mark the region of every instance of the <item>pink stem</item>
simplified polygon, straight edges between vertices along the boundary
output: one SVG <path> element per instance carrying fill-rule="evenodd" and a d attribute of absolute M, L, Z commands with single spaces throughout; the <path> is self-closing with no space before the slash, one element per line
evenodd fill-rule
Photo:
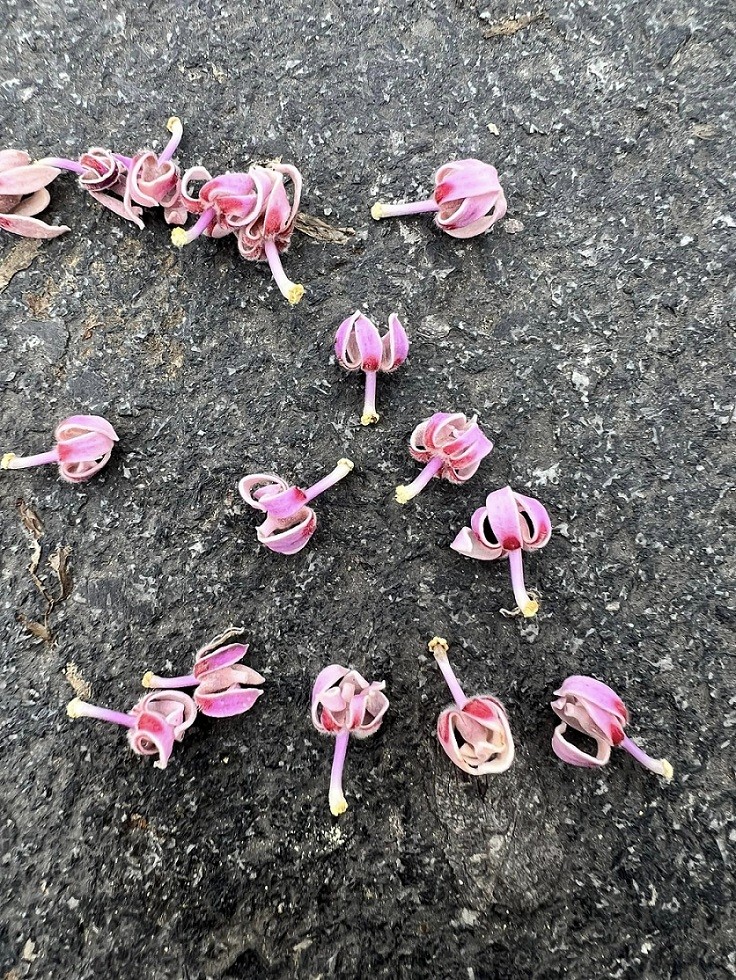
<path fill-rule="evenodd" d="M 508 557 L 510 568 L 512 586 L 515 599 L 519 609 L 525 617 L 534 616 L 538 610 L 539 604 L 529 596 L 525 586 L 524 577 L 522 548 L 517 548 L 510 551 Z"/>
<path fill-rule="evenodd" d="M 406 500 L 411 499 L 420 493 L 426 486 L 441 470 L 444 464 L 444 460 L 440 455 L 431 460 L 411 483 L 402 488 L 402 497 Z"/>
<path fill-rule="evenodd" d="M 199 681 L 193 674 L 170 677 L 161 677 L 149 672 L 144 676 L 144 686 L 148 688 L 158 688 L 162 689 L 192 687 L 199 685 Z"/>
<path fill-rule="evenodd" d="M 649 770 L 670 780 L 673 773 L 672 767 L 668 761 L 664 759 L 654 759 L 646 753 L 632 740 L 626 735 L 621 743 L 617 746 L 623 749 L 633 756 L 642 765 Z"/>
<path fill-rule="evenodd" d="M 6 464 L 8 469 L 17 469 L 26 468 L 38 465 L 42 465 L 59 462 L 59 457 L 58 448 L 54 448 L 53 450 L 43 453 L 25 457 L 14 457 Z"/>
<path fill-rule="evenodd" d="M 114 158 L 129 170 L 132 166 L 133 162 L 132 158 L 116 153 L 117 154 L 113 154 Z"/>
<path fill-rule="evenodd" d="M 301 506 L 313 500 L 322 493 L 333 486 L 345 477 L 353 468 L 352 464 L 348 465 L 349 461 L 341 460 L 334 469 L 334 470 L 311 487 L 304 491 L 305 498 L 300 505 Z"/>
<path fill-rule="evenodd" d="M 363 410 L 363 414 L 361 420 L 362 424 L 369 424 L 378 420 L 379 417 L 375 407 L 377 371 L 366 371 L 365 374 L 366 381 L 365 386 L 365 394 Z"/>
<path fill-rule="evenodd" d="M 166 163 L 172 158 L 178 147 L 183 134 L 183 127 L 178 117 L 172 117 L 167 124 L 172 134 L 168 143 L 161 154 L 158 159 L 158 164 Z"/>
<path fill-rule="evenodd" d="M 264 244 L 264 251 L 274 279 L 282 295 L 288 300 L 290 304 L 295 305 L 301 300 L 305 289 L 300 284 L 296 284 L 289 279 L 284 270 L 281 261 L 278 249 L 274 241 L 268 240 Z"/>
<path fill-rule="evenodd" d="M 211 207 L 205 210 L 195 224 L 191 228 L 186 231 L 187 244 L 199 237 L 209 228 L 215 217 L 215 209 Z"/>
<path fill-rule="evenodd" d="M 129 728 L 134 728 L 137 722 L 135 718 L 128 714 L 100 707 L 75 699 L 72 703 L 74 712 L 73 717 L 87 717 L 120 725 Z"/>
<path fill-rule="evenodd" d="M 446 655 L 439 655 L 435 654 L 435 658 L 456 704 L 461 711 L 464 708 L 468 701 L 457 679 Z"/>
<path fill-rule="evenodd" d="M 393 217 L 439 211 L 440 207 L 432 198 L 428 200 L 401 204 L 380 204 L 380 217 Z"/>
<path fill-rule="evenodd" d="M 349 730 L 344 730 L 337 734 L 332 767 L 329 794 L 329 803 L 332 814 L 337 816 L 344 812 L 347 808 L 342 786 L 342 777 L 349 740 Z"/>
<path fill-rule="evenodd" d="M 69 171 L 81 176 L 87 172 L 87 168 L 83 167 L 79 162 L 64 158 L 47 157 L 36 162 L 60 169 Z"/>

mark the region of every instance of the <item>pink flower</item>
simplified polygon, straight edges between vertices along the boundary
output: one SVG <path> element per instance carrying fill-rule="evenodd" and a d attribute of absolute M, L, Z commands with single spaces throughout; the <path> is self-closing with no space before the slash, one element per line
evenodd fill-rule
<path fill-rule="evenodd" d="M 471 519 L 471 527 L 461 529 L 450 547 L 466 556 L 483 560 L 494 560 L 508 557 L 514 594 L 519 610 L 524 617 L 532 617 L 538 612 L 539 602 L 528 594 L 524 581 L 522 551 L 533 551 L 545 546 L 551 537 L 551 523 L 547 511 L 537 499 L 516 493 L 507 486 L 488 495 L 485 506 L 476 510 Z"/>
<path fill-rule="evenodd" d="M 349 371 L 362 370 L 366 376 L 365 397 L 361 424 L 366 425 L 379 421 L 379 415 L 375 408 L 376 376 L 378 371 L 393 372 L 405 362 L 409 349 L 409 340 L 403 327 L 395 313 L 390 315 L 388 332 L 382 337 L 374 324 L 361 311 L 357 311 L 343 322 L 338 329 L 335 340 L 335 353 L 342 367 Z"/>
<path fill-rule="evenodd" d="M 192 674 L 174 677 L 159 677 L 149 671 L 143 676 L 142 683 L 145 688 L 172 688 L 195 687 L 193 698 L 198 708 L 204 715 L 221 718 L 242 714 L 250 709 L 263 692 L 251 686 L 265 683 L 265 678 L 251 668 L 240 662 L 248 652 L 248 644 L 228 642 L 242 633 L 242 629 L 232 627 L 213 639 L 196 653 Z"/>
<path fill-rule="evenodd" d="M 616 692 L 603 683 L 590 677 L 575 675 L 567 678 L 555 693 L 557 698 L 550 706 L 561 721 L 555 730 L 552 741 L 553 751 L 562 761 L 579 767 L 600 768 L 609 762 L 611 747 L 621 747 L 648 769 L 670 781 L 673 775 L 673 768 L 666 759 L 652 759 L 632 740 L 625 735 L 624 727 L 629 721 L 628 710 Z M 597 743 L 597 752 L 595 758 L 566 740 L 564 736 L 568 726 L 595 739 Z"/>
<path fill-rule="evenodd" d="M 98 707 L 75 698 L 67 705 L 67 714 L 71 718 L 89 717 L 127 727 L 129 745 L 137 755 L 158 755 L 155 767 L 165 769 L 176 741 L 182 741 L 185 732 L 193 723 L 196 717 L 197 709 L 192 699 L 181 691 L 161 690 L 145 696 L 128 712 L 124 713 Z"/>
<path fill-rule="evenodd" d="M 93 147 L 79 157 L 78 161 L 57 157 L 48 157 L 39 162 L 50 166 L 69 171 L 78 175 L 80 186 L 90 194 L 95 201 L 124 219 L 132 222 L 142 229 L 145 225 L 141 219 L 142 209 L 132 205 L 126 195 L 128 169 L 132 162 L 130 158 L 115 154 L 110 150 L 99 147 Z"/>
<path fill-rule="evenodd" d="M 172 233 L 172 243 L 182 248 L 203 234 L 218 238 L 233 232 L 237 235 L 239 251 L 246 260 L 268 262 L 279 290 L 292 305 L 298 304 L 304 293 L 304 287 L 289 280 L 283 269 L 280 256 L 289 246 L 299 207 L 303 178 L 296 167 L 275 162 L 268 167 L 254 166 L 247 173 L 228 173 L 214 178 L 202 167 L 193 168 L 185 173 L 182 182 L 182 198 L 189 210 L 201 216 L 189 230 L 175 229 Z M 197 197 L 190 195 L 189 186 L 192 180 L 206 180 Z M 285 177 L 290 180 L 293 190 L 293 201 L 289 203 L 284 184 Z"/>
<path fill-rule="evenodd" d="M 416 460 L 428 464 L 410 485 L 396 487 L 396 501 L 403 504 L 414 497 L 436 476 L 457 484 L 465 482 L 475 474 L 482 459 L 492 451 L 493 443 L 485 435 L 477 424 L 477 415 L 469 419 L 463 413 L 436 413 L 416 427 L 410 439 L 410 453 Z"/>
<path fill-rule="evenodd" d="M 274 552 L 291 555 L 305 547 L 316 529 L 317 523 L 316 513 L 306 505 L 323 492 L 344 478 L 355 467 L 351 460 L 341 459 L 331 473 L 306 490 L 289 485 L 275 474 L 253 474 L 243 477 L 239 484 L 239 492 L 249 506 L 267 514 L 265 522 L 257 528 L 257 537 L 260 543 Z"/>
<path fill-rule="evenodd" d="M 507 209 L 506 200 L 498 178 L 496 168 L 475 159 L 465 159 L 448 163 L 439 169 L 435 176 L 435 189 L 431 199 L 409 204 L 398 205 L 374 204 L 371 213 L 374 219 L 436 211 L 435 221 L 438 227 L 457 238 L 469 238 L 486 232 L 505 215 Z"/>
<path fill-rule="evenodd" d="M 54 238 L 70 230 L 67 226 L 50 226 L 33 216 L 44 210 L 50 202 L 50 196 L 46 188 L 59 174 L 58 168 L 37 163 L 33 164 L 27 153 L 17 150 L 2 150 L 0 154 L 0 228 L 23 237 L 43 239 Z"/>
<path fill-rule="evenodd" d="M 167 128 L 172 135 L 164 150 L 158 155 L 150 149 L 140 151 L 130 161 L 125 188 L 124 199 L 126 207 L 133 211 L 132 202 L 150 208 L 160 206 L 164 208 L 165 221 L 170 224 L 183 225 L 186 221 L 189 214 L 181 193 L 181 173 L 178 165 L 172 158 L 178 147 L 183 134 L 183 126 L 179 117 L 173 116 L 167 121 Z"/>
<path fill-rule="evenodd" d="M 77 415 L 60 422 L 55 431 L 56 447 L 51 451 L 27 457 L 18 457 L 13 453 L 6 453 L 0 461 L 0 469 L 18 469 L 58 462 L 60 476 L 65 482 L 78 483 L 88 480 L 106 465 L 118 436 L 109 422 L 100 416 Z"/>
<path fill-rule="evenodd" d="M 365 738 L 377 732 L 390 703 L 384 692 L 385 682 L 368 682 L 358 672 L 333 663 L 320 672 L 312 690 L 311 708 L 312 720 L 316 729 L 323 734 L 334 735 L 336 739 L 329 793 L 330 812 L 337 817 L 348 809 L 342 786 L 342 776 L 350 733 L 359 738 Z"/>
<path fill-rule="evenodd" d="M 510 767 L 514 759 L 515 749 L 505 708 L 498 699 L 490 695 L 477 696 L 468 699 L 463 692 L 447 658 L 448 642 L 440 637 L 434 637 L 428 645 L 438 664 L 456 704 L 442 711 L 437 722 L 437 736 L 445 752 L 454 764 L 467 773 L 477 776 L 503 772 Z"/>

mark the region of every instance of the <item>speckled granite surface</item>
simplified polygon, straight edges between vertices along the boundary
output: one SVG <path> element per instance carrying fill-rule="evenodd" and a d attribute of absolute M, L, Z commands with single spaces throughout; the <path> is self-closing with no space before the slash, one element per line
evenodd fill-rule
<path fill-rule="evenodd" d="M 122 3 L 1 2 L 1 145 L 72 156 L 97 143 L 125 152 L 165 141 L 169 114 L 186 122 L 179 159 L 221 171 L 280 156 L 303 169 L 305 211 L 357 231 L 348 245 L 322 245 L 296 235 L 284 265 L 308 290 L 302 305 L 290 310 L 263 269 L 242 263 L 232 242 L 202 241 L 176 253 L 158 214 L 140 231 L 98 208 L 65 177 L 53 184 L 50 218 L 71 225 L 72 233 L 38 247 L 4 235 L 0 243 L 0 449 L 42 449 L 57 420 L 75 410 L 108 415 L 122 442 L 106 472 L 81 489 L 60 484 L 48 468 L 0 478 L 1 601 L 0 974 L 6 980 L 337 978 L 723 980 L 736 974 L 733 928 L 734 532 L 733 186 L 734 16 L 726 0 L 544 3 L 544 16 L 512 34 L 485 39 L 484 31 L 520 11 L 497 3 Z M 199 724 L 161 773 L 128 752 L 118 731 L 66 719 L 70 672 L 107 706 L 132 704 L 145 668 L 187 668 L 194 650 L 229 622 L 244 623 L 268 692 L 244 718 Z M 510 596 L 506 568 L 465 561 L 447 546 L 487 492 L 507 482 L 545 500 L 557 529 L 548 548 L 526 561 L 530 582 L 545 595 L 541 615 L 531 624 L 499 617 Z M 630 733 L 676 766 L 669 786 L 619 753 L 602 773 L 564 768 L 550 753 L 553 687 L 571 672 L 588 672 L 616 686 L 633 714 Z M 432 729 L 448 695 L 425 647 L 434 632 L 449 637 L 464 686 L 505 699 L 519 751 L 511 772 L 471 785 L 440 754 Z M 484 239 L 462 243 L 437 233 L 428 219 L 371 223 L 370 203 L 427 194 L 434 170 L 447 159 L 471 154 L 497 164 L 509 201 L 509 218 Z M 351 747 L 345 776 L 349 810 L 336 824 L 325 806 L 331 747 L 311 729 L 307 708 L 311 678 L 334 659 L 386 680 L 393 705 L 379 736 Z M 270 468 L 306 484 L 348 454 L 357 470 L 321 502 L 319 530 L 308 549 L 290 560 L 258 550 L 254 519 L 234 491 L 242 473 Z M 418 472 L 405 449 L 412 426 L 435 410 L 477 411 L 497 446 L 470 484 L 432 484 L 413 505 L 396 506 L 391 489 Z M 408 368 L 379 387 L 382 421 L 372 432 L 359 427 L 360 383 L 341 374 L 330 349 L 336 325 L 359 304 L 382 322 L 397 309 L 414 341 Z M 26 570 L 31 552 L 15 506 L 21 497 L 45 522 L 41 571 L 58 545 L 69 546 L 74 589 L 50 614 L 54 645 L 34 640 L 15 617 L 41 617 L 44 605 Z"/>

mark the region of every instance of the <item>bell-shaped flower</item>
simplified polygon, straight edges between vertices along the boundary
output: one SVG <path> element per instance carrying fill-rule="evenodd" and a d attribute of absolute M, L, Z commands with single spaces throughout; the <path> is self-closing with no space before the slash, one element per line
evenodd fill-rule
<path fill-rule="evenodd" d="M 524 580 L 522 552 L 536 550 L 545 546 L 551 537 L 551 524 L 549 516 L 543 505 L 537 499 L 514 492 L 508 486 L 488 494 L 485 506 L 476 510 L 471 519 L 471 527 L 461 529 L 450 547 L 465 556 L 484 560 L 509 559 L 512 586 L 518 609 L 524 617 L 532 617 L 538 612 L 539 602 L 527 592 Z"/>
<path fill-rule="evenodd" d="M 447 641 L 440 637 L 435 637 L 428 643 L 456 704 L 441 711 L 437 725 L 437 736 L 442 747 L 453 763 L 465 772 L 477 776 L 503 772 L 510 767 L 514 759 L 515 749 L 506 712 L 502 703 L 492 695 L 466 697 L 449 663 Z"/>
<path fill-rule="evenodd" d="M 67 705 L 67 715 L 73 719 L 88 717 L 126 727 L 129 745 L 136 754 L 158 756 L 155 767 L 165 769 L 176 741 L 182 741 L 185 732 L 193 723 L 196 717 L 197 709 L 191 698 L 183 692 L 174 690 L 161 690 L 145 696 L 128 712 L 119 712 L 99 707 L 75 698 Z"/>
<path fill-rule="evenodd" d="M 348 371 L 362 370 L 366 377 L 365 396 L 361 424 L 368 425 L 380 420 L 375 405 L 377 372 L 393 372 L 405 362 L 409 349 L 409 341 L 406 333 L 396 314 L 390 314 L 388 332 L 382 338 L 374 322 L 357 310 L 352 316 L 343 321 L 338 329 L 335 340 L 335 352 L 340 365 Z"/>
<path fill-rule="evenodd" d="M 213 639 L 196 653 L 192 674 L 173 677 L 160 677 L 149 671 L 143 676 L 142 683 L 145 688 L 180 688 L 195 687 L 193 699 L 201 713 L 211 717 L 224 718 L 244 713 L 252 707 L 263 692 L 253 687 L 264 683 L 265 679 L 256 671 L 240 662 L 247 654 L 248 644 L 229 642 L 242 634 L 242 630 L 232 627 Z"/>
<path fill-rule="evenodd" d="M 101 147 L 92 147 L 77 160 L 58 157 L 45 157 L 40 163 L 71 172 L 78 176 L 80 186 L 90 194 L 95 201 L 124 219 L 132 222 L 142 229 L 144 224 L 141 218 L 142 209 L 131 204 L 126 195 L 128 172 L 133 160 Z"/>
<path fill-rule="evenodd" d="M 28 238 L 47 239 L 54 238 L 70 230 L 67 226 L 51 226 L 33 216 L 44 210 L 50 202 L 50 195 L 46 188 L 59 174 L 59 168 L 38 163 L 34 164 L 28 154 L 23 151 L 9 149 L 0 151 L 0 229 Z"/>
<path fill-rule="evenodd" d="M 567 678 L 555 693 L 556 700 L 551 703 L 551 707 L 562 723 L 555 729 L 552 741 L 553 751 L 562 761 L 579 767 L 600 768 L 609 761 L 611 748 L 618 747 L 628 752 L 640 763 L 648 769 L 670 781 L 673 775 L 673 768 L 666 759 L 653 759 L 625 734 L 624 729 L 629 720 L 628 710 L 616 692 L 602 682 L 587 676 L 574 675 Z M 598 747 L 595 757 L 570 742 L 564 737 L 568 726 L 595 739 Z"/>
<path fill-rule="evenodd" d="M 247 173 L 228 173 L 212 178 L 204 168 L 196 167 L 186 172 L 182 179 L 182 198 L 189 211 L 200 215 L 197 221 L 189 230 L 175 229 L 172 233 L 172 244 L 182 248 L 203 234 L 218 238 L 230 233 L 237 235 L 240 254 L 247 260 L 268 262 L 279 290 L 292 305 L 298 304 L 304 293 L 304 287 L 289 280 L 283 269 L 280 256 L 289 246 L 300 204 L 302 178 L 298 168 L 273 161 L 268 167 L 252 166 Z M 190 183 L 205 179 L 197 197 L 190 192 Z M 288 198 L 284 183 L 286 177 L 292 184 L 292 202 Z"/>
<path fill-rule="evenodd" d="M 434 477 L 444 478 L 453 483 L 464 483 L 476 473 L 482 459 L 492 451 L 493 445 L 480 428 L 475 415 L 469 420 L 463 413 L 437 413 L 415 427 L 410 439 L 410 453 L 416 460 L 427 464 L 420 474 L 410 484 L 397 487 L 395 493 L 397 502 L 404 503 L 416 496 Z"/>
<path fill-rule="evenodd" d="M 468 238 L 485 233 L 505 215 L 507 208 L 505 196 L 498 179 L 497 168 L 475 159 L 466 159 L 447 163 L 436 172 L 434 195 L 428 200 L 406 204 L 392 205 L 378 203 L 373 206 L 371 213 L 374 219 L 409 215 L 428 212 L 436 213 L 435 221 L 438 227 L 455 238 Z"/>
<path fill-rule="evenodd" d="M 289 555 L 300 551 L 308 542 L 316 529 L 318 519 L 313 509 L 307 505 L 320 494 L 344 478 L 355 467 L 350 459 L 341 459 L 331 473 L 306 490 L 291 486 L 275 474 L 250 474 L 241 479 L 238 486 L 241 496 L 249 506 L 266 514 L 266 520 L 257 529 L 257 537 L 260 543 L 274 552 Z"/>
<path fill-rule="evenodd" d="M 106 465 L 118 436 L 110 423 L 100 416 L 77 415 L 63 421 L 57 426 L 54 436 L 57 445 L 50 451 L 22 458 L 12 453 L 6 453 L 0 461 L 0 469 L 18 469 L 58 462 L 60 478 L 67 482 L 78 483 L 88 480 Z"/>
<path fill-rule="evenodd" d="M 181 175 L 179 167 L 173 158 L 183 135 L 183 126 L 181 120 L 174 116 L 167 121 L 167 128 L 172 135 L 162 152 L 158 155 L 150 149 L 140 151 L 129 161 L 124 198 L 125 205 L 129 210 L 133 211 L 133 203 L 151 208 L 160 206 L 164 208 L 165 221 L 170 224 L 182 225 L 186 222 L 188 215 L 187 207 L 181 196 Z"/>
<path fill-rule="evenodd" d="M 388 697 L 384 694 L 385 682 L 368 682 L 356 671 L 333 663 L 320 672 L 313 687 L 311 702 L 312 721 L 318 732 L 336 737 L 329 793 L 330 812 L 336 817 L 345 812 L 347 807 L 342 785 L 342 777 L 350 734 L 358 738 L 366 738 L 377 731 L 389 706 Z"/>

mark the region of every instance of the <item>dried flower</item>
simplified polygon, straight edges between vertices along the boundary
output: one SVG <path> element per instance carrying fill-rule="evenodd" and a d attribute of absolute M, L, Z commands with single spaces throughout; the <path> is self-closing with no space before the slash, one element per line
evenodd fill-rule
<path fill-rule="evenodd" d="M 58 462 L 60 477 L 67 482 L 78 483 L 88 480 L 106 465 L 118 436 L 109 422 L 100 416 L 78 415 L 69 418 L 58 424 L 54 435 L 57 445 L 51 451 L 27 457 L 19 457 L 12 453 L 6 453 L 0 461 L 0 469 L 18 469 Z"/>
<path fill-rule="evenodd" d="M 465 482 L 475 474 L 482 459 L 492 451 L 493 443 L 485 435 L 477 424 L 477 415 L 468 420 L 463 413 L 436 413 L 416 427 L 410 439 L 410 453 L 416 460 L 427 464 L 421 473 L 409 485 L 396 487 L 396 501 L 403 504 L 414 497 L 436 476 L 457 484 Z"/>
<path fill-rule="evenodd" d="M 132 163 L 131 159 L 100 147 L 93 147 L 79 157 L 79 161 L 58 157 L 48 157 L 38 162 L 77 174 L 80 186 L 90 194 L 95 201 L 124 219 L 132 222 L 142 229 L 145 225 L 141 219 L 142 209 L 132 205 L 126 197 L 128 170 Z"/>
<path fill-rule="evenodd" d="M 374 219 L 407 215 L 428 212 L 436 212 L 435 221 L 438 227 L 457 238 L 469 238 L 486 232 L 505 215 L 507 207 L 505 197 L 498 179 L 496 168 L 475 159 L 466 159 L 447 163 L 436 172 L 434 195 L 428 200 L 408 204 L 392 205 L 377 203 L 373 206 L 371 213 Z"/>
<path fill-rule="evenodd" d="M 43 239 L 54 238 L 70 230 L 67 226 L 51 226 L 33 216 L 44 210 L 50 202 L 50 196 L 46 188 L 59 174 L 59 169 L 38 163 L 33 164 L 28 154 L 23 151 L 9 149 L 0 151 L 0 228 L 23 237 Z"/>
<path fill-rule="evenodd" d="M 280 291 L 292 305 L 298 304 L 304 293 L 304 287 L 289 280 L 283 269 L 280 254 L 288 249 L 300 203 L 302 178 L 297 167 L 274 162 L 268 167 L 254 166 L 246 173 L 228 173 L 212 178 L 202 166 L 188 170 L 182 178 L 182 197 L 189 211 L 201 215 L 189 230 L 173 229 L 172 244 L 183 247 L 202 235 L 221 237 L 230 233 L 237 234 L 240 254 L 250 261 L 267 261 Z M 202 179 L 206 181 L 195 198 L 189 191 L 190 182 Z M 284 177 L 289 177 L 293 188 L 293 203 L 289 203 L 284 184 Z"/>
<path fill-rule="evenodd" d="M 395 312 L 390 315 L 388 332 L 382 337 L 373 322 L 358 310 L 343 322 L 338 329 L 335 340 L 335 353 L 342 367 L 349 371 L 362 370 L 366 376 L 365 397 L 361 424 L 368 425 L 380 420 L 375 405 L 376 381 L 377 372 L 392 372 L 402 365 L 408 356 L 409 341 L 406 333 Z"/>
<path fill-rule="evenodd" d="M 232 627 L 213 639 L 196 653 L 192 674 L 174 677 L 160 677 L 149 671 L 143 676 L 142 683 L 145 688 L 175 688 L 196 687 L 193 699 L 202 714 L 212 717 L 223 718 L 241 714 L 251 709 L 263 692 L 251 686 L 265 683 L 265 678 L 251 668 L 240 663 L 248 651 L 248 644 L 229 642 L 236 637 L 242 635 L 242 629 Z"/>
<path fill-rule="evenodd" d="M 390 703 L 384 692 L 385 682 L 368 682 L 358 672 L 334 663 L 320 672 L 312 690 L 311 711 L 313 724 L 320 733 L 336 736 L 329 794 L 330 812 L 337 817 L 346 811 L 347 806 L 342 787 L 342 776 L 349 738 L 351 733 L 358 738 L 365 738 L 377 732 Z"/>
<path fill-rule="evenodd" d="M 538 611 L 540 603 L 527 592 L 524 581 L 522 551 L 533 551 L 545 546 L 551 537 L 551 525 L 548 513 L 539 500 L 514 492 L 507 486 L 488 495 L 485 506 L 476 510 L 471 519 L 471 527 L 461 529 L 450 547 L 466 556 L 483 560 L 493 560 L 508 557 L 513 591 L 518 607 L 512 614 L 518 611 L 525 617 L 533 617 Z"/>
<path fill-rule="evenodd" d="M 128 741 L 133 751 L 140 755 L 158 755 L 155 767 L 165 769 L 176 741 L 181 741 L 185 732 L 195 721 L 197 710 L 195 704 L 189 696 L 180 691 L 162 690 L 145 696 L 128 712 L 124 713 L 99 707 L 75 698 L 67 705 L 67 713 L 70 718 L 88 717 L 120 725 L 128 729 Z"/>
<path fill-rule="evenodd" d="M 670 781 L 673 776 L 673 768 L 666 759 L 652 759 L 632 740 L 625 735 L 624 727 L 629 721 L 628 710 L 616 692 L 603 683 L 591 677 L 576 675 L 567 678 L 555 693 L 557 698 L 550 706 L 562 722 L 555 730 L 552 741 L 553 751 L 562 761 L 580 767 L 599 768 L 609 762 L 611 747 L 619 747 L 628 752 L 640 763 L 648 769 Z M 568 726 L 595 739 L 597 744 L 597 755 L 593 757 L 565 739 L 564 734 Z"/>
<path fill-rule="evenodd" d="M 239 492 L 249 506 L 267 514 L 265 522 L 257 528 L 257 538 L 261 544 L 273 551 L 282 554 L 293 554 L 299 551 L 306 545 L 316 529 L 317 519 L 313 510 L 306 505 L 323 492 L 344 478 L 355 467 L 350 459 L 341 459 L 331 473 L 306 490 L 289 485 L 275 474 L 253 474 L 243 477 L 239 484 Z"/>
<path fill-rule="evenodd" d="M 456 704 L 443 710 L 438 719 L 437 728 L 438 738 L 445 752 L 454 764 L 465 772 L 476 776 L 503 772 L 510 767 L 514 759 L 515 749 L 505 709 L 502 703 L 492 695 L 475 696 L 469 699 L 464 694 L 448 660 L 448 644 L 446 640 L 436 636 L 427 645 L 433 654 Z"/>

